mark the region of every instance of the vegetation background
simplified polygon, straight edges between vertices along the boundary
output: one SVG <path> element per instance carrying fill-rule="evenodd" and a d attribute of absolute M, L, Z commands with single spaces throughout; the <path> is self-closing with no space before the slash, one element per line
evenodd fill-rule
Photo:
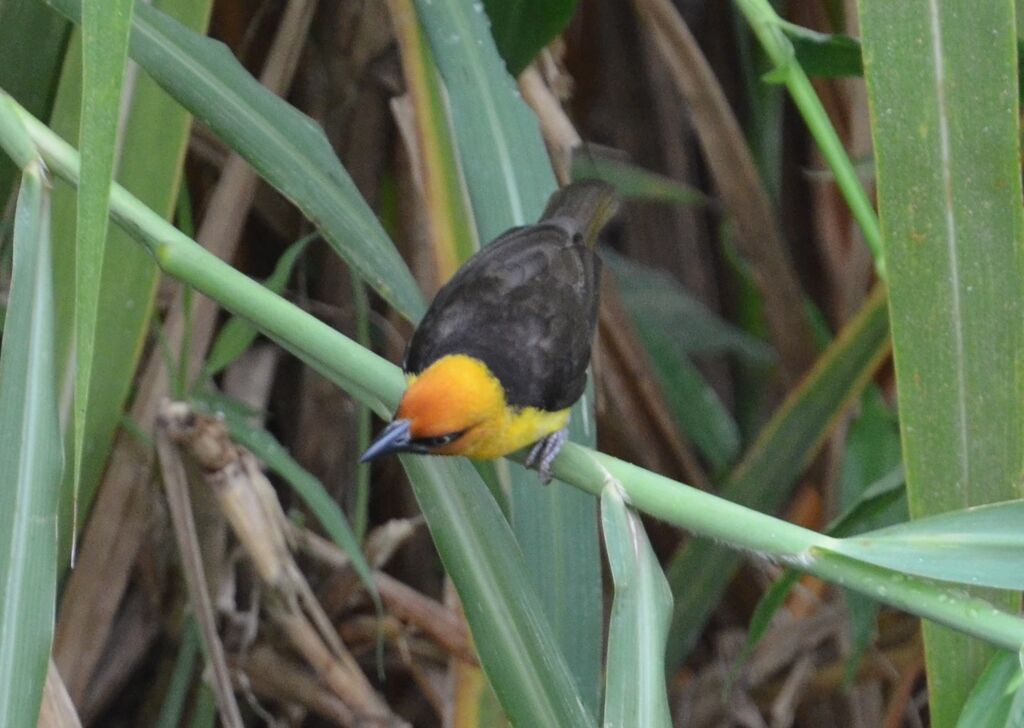
<path fill-rule="evenodd" d="M 654 0 L 463 1 L 159 0 L 133 8 L 131 0 L 0 0 L 0 285 L 4 316 L 0 381 L 0 570 L 0 725 L 379 725 L 1020 726 L 1022 531 L 1020 527 L 1022 320 L 1017 6 L 1010 0 L 816 0 L 709 2 Z M 597 176 L 616 184 L 626 204 L 601 247 L 607 265 L 591 390 L 574 414 L 574 439 L 547 490 L 517 464 L 412 458 L 359 466 L 357 458 L 402 388 L 395 363 L 427 299 L 470 253 L 510 226 L 534 221 L 557 183 Z"/>

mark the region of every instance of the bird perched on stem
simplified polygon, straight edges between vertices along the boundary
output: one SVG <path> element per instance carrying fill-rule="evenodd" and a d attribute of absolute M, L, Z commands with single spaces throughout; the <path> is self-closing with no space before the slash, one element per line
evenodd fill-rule
<path fill-rule="evenodd" d="M 570 408 L 584 392 L 597 318 L 601 260 L 593 249 L 600 231 L 617 210 L 617 199 L 610 185 L 593 180 L 576 182 L 553 194 L 539 223 L 511 229 L 470 258 L 437 295 L 409 342 L 403 365 L 409 383 L 393 419 L 362 456 L 362 462 L 387 454 L 405 452 L 494 459 L 535 443 L 526 464 L 537 467 L 545 484 L 550 480 L 550 466 L 566 439 Z"/>

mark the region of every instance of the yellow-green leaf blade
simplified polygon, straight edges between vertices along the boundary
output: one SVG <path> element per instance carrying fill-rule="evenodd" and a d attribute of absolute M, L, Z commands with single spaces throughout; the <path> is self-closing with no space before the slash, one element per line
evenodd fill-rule
<path fill-rule="evenodd" d="M 619 484 L 611 480 L 601 495 L 601 518 L 609 565 L 615 586 L 608 640 L 604 712 L 604 726 L 627 726 L 631 725 L 669 728 L 672 724 L 666 691 L 665 648 L 672 611 L 672 594 L 638 514 L 625 504 Z"/>
<path fill-rule="evenodd" d="M 103 376 L 91 377 L 84 450 L 97 456 L 83 459 L 78 506 L 79 523 L 88 514 L 98 483 L 106 467 L 106 456 L 120 423 L 138 363 L 148 335 L 159 275 L 154 261 L 123 229 L 109 226 L 99 290 L 99 326 L 94 342 L 94 360 L 102 362 Z M 119 162 L 115 177 L 119 183 L 168 220 L 172 214 L 181 185 L 185 150 L 192 122 L 191 115 L 164 92 L 147 74 L 134 75 L 130 103 L 125 110 Z M 53 195 L 54 274 L 56 290 L 73 290 L 75 278 L 76 189 L 58 180 Z M 81 91 L 81 36 L 76 30 L 71 39 L 50 122 L 51 129 L 66 138 L 72 138 L 79 124 Z M 59 381 L 71 381 L 66 372 L 73 366 L 74 316 L 72 296 L 58 297 L 56 311 Z M 186 26 L 201 31 L 207 26 L 212 0 L 155 0 L 154 5 Z M 73 473 L 66 471 L 61 523 L 70 526 L 72 509 L 68 484 Z M 61 555 L 65 560 L 71 539 L 71 528 L 62 529 Z"/>
<path fill-rule="evenodd" d="M 54 354 L 52 267 L 48 218 L 49 196 L 42 162 L 37 159 L 25 166 L 15 216 L 13 276 L 0 357 L 0 458 L 6 478 L 0 493 L 0 629 L 0 725 L 36 725 L 53 634 L 56 587 L 57 535 L 56 514 L 63 456 L 58 422 Z"/>
<path fill-rule="evenodd" d="M 946 0 L 866 0 L 860 4 L 865 74 L 871 105 L 879 206 L 889 280 L 893 343 L 909 504 L 912 518 L 1017 497 L 1022 460 L 1021 368 L 1024 360 L 1022 268 L 1020 216 L 1021 192 L 1019 160 L 1014 3 L 1010 0 L 974 3 Z M 968 693 L 993 652 L 986 646 L 926 623 L 925 636 L 933 726 L 952 726 Z M 995 603 L 1012 608 L 1019 600 L 1001 594 Z"/>
<path fill-rule="evenodd" d="M 1019 591 L 1024 590 L 1024 518 L 1024 500 L 985 505 L 923 518 L 837 541 L 833 550 L 857 559 L 903 572 L 940 580 Z"/>
<path fill-rule="evenodd" d="M 99 310 L 101 280 L 107 236 L 110 186 L 114 172 L 121 93 L 134 0 L 84 0 L 83 5 L 82 109 L 79 144 L 82 156 L 82 177 L 78 195 L 75 300 L 76 336 L 74 414 L 74 490 L 76 494 L 81 476 L 90 385 L 92 379 Z"/>

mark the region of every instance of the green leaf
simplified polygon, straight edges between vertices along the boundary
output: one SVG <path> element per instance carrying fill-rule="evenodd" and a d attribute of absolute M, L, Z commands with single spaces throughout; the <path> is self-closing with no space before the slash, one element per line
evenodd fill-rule
<path fill-rule="evenodd" d="M 856 77 L 863 75 L 863 68 L 860 43 L 855 39 L 847 35 L 822 33 L 791 23 L 782 23 L 781 26 L 792 44 L 798 63 L 808 75 L 826 78 Z"/>
<path fill-rule="evenodd" d="M 152 257 L 123 230 L 112 226 L 108 231 L 99 292 L 99 319 L 102 323 L 95 336 L 94 359 L 102 362 L 103 376 L 91 377 L 84 447 L 89 456 L 83 461 L 78 506 L 79 524 L 84 521 L 103 472 L 131 389 L 138 361 L 146 343 L 157 290 L 158 270 Z M 145 74 L 134 76 L 131 102 L 126 111 L 116 179 L 168 220 L 175 208 L 192 117 Z M 69 186 L 59 182 L 53 189 L 53 235 L 55 247 L 55 283 L 57 290 L 72 290 L 75 282 L 76 192 Z M 51 119 L 51 127 L 65 138 L 73 138 L 79 125 L 81 97 L 81 35 L 73 33 Z M 59 296 L 56 305 L 59 381 L 69 381 L 75 325 L 72 296 Z M 172 14 L 181 22 L 200 31 L 206 29 L 212 0 L 156 0 L 153 5 Z M 61 560 L 66 563 L 72 535 L 71 469 L 66 470 L 61 516 Z"/>
<path fill-rule="evenodd" d="M 257 328 L 241 317 L 232 317 L 221 329 L 207 358 L 204 368 L 204 377 L 212 377 L 221 371 L 243 354 L 258 336 Z M 291 245 L 278 260 L 272 273 L 263 284 L 270 290 L 280 295 L 289 279 L 295 264 L 310 242 L 319 237 L 318 232 L 306 236 Z"/>
<path fill-rule="evenodd" d="M 401 456 L 447 573 L 452 576 L 481 658 L 481 664 L 511 723 L 524 726 L 594 726 L 594 719 L 581 700 L 578 688 L 539 604 L 509 525 L 470 463 L 463 459 Z"/>
<path fill-rule="evenodd" d="M 902 461 L 897 417 L 887 405 L 877 387 L 870 387 L 861 399 L 860 412 L 851 423 L 843 456 L 839 479 L 839 506 L 843 511 L 861 501 L 864 493 L 900 465 Z M 875 526 L 890 525 L 886 523 Z"/>
<path fill-rule="evenodd" d="M 418 287 L 375 216 L 336 157 L 322 129 L 302 113 L 265 88 L 242 67 L 223 44 L 199 35 L 142 2 L 136 9 L 132 30 L 130 54 L 160 85 L 250 163 L 269 182 L 298 207 L 319 228 L 332 248 L 378 293 L 408 319 L 417 320 L 425 309 Z M 79 3 L 74 0 L 47 0 L 62 13 L 77 20 Z"/>
<path fill-rule="evenodd" d="M 609 631 L 604 716 L 604 726 L 627 726 L 631 725 L 669 728 L 672 724 L 667 696 L 664 656 L 672 605 L 671 591 L 638 515 L 625 504 L 620 486 L 613 479 L 605 487 L 601 497 L 601 515 L 607 556 L 615 587 Z"/>
<path fill-rule="evenodd" d="M 826 532 L 835 536 L 840 537 L 863 532 L 876 525 L 879 520 L 889 520 L 900 515 L 901 510 L 905 512 L 905 505 L 901 505 L 905 489 L 905 477 L 901 463 L 863 490 L 854 504 L 830 524 Z"/>
<path fill-rule="evenodd" d="M 134 0 L 84 0 L 82 23 L 82 106 L 79 145 L 82 160 L 77 212 L 75 307 L 74 467 L 73 490 L 76 501 L 81 479 L 87 423 L 89 395 L 92 382 L 99 322 L 101 278 L 106 248 L 110 186 L 113 177 L 121 94 L 127 53 L 128 37 Z"/>
<path fill-rule="evenodd" d="M 413 0 L 391 0 L 388 5 L 400 50 L 408 96 L 412 103 L 417 136 L 418 151 L 422 158 L 421 169 L 427 216 L 431 230 L 431 248 L 439 281 L 445 281 L 479 248 L 465 184 L 459 169 L 455 137 L 448 111 L 448 107 L 433 54 L 415 14 Z"/>
<path fill-rule="evenodd" d="M 201 647 L 198 628 L 193 617 L 189 617 L 186 622 L 175 660 L 174 667 L 154 728 L 179 728 L 181 721 L 192 683 L 192 677 Z"/>
<path fill-rule="evenodd" d="M 536 117 L 521 98 L 513 80 L 506 72 L 493 42 L 484 13 L 465 0 L 416 0 L 417 14 L 425 30 L 448 93 L 452 123 L 480 240 L 488 242 L 512 226 L 536 222 L 557 186 Z M 548 488 L 538 487 L 536 475 L 500 463 L 495 469 L 509 498 L 509 517 L 530 578 L 576 681 L 585 707 L 592 715 L 599 711 L 602 619 L 600 558 L 595 498 L 558 484 Z M 585 395 L 571 412 L 570 435 L 574 440 L 590 444 L 596 441 L 592 396 Z M 505 706 L 506 691 L 494 684 L 495 691 Z"/>
<path fill-rule="evenodd" d="M 1024 675 L 1019 654 L 1007 651 L 998 651 L 993 657 L 973 688 L 967 699 L 956 723 L 957 728 L 1006 728 L 1017 727 L 1024 724 L 1024 707 L 1021 700 L 1024 684 Z"/>
<path fill-rule="evenodd" d="M 763 369 L 774 360 L 774 353 L 770 346 L 723 320 L 690 295 L 667 273 L 631 261 L 608 250 L 602 250 L 601 256 L 613 272 L 623 305 L 630 314 L 639 337 L 644 344 L 657 374 L 667 404 L 680 426 L 711 466 L 711 472 L 721 474 L 736 461 L 741 445 L 741 436 L 735 420 L 690 358 L 701 355 L 734 354 L 745 364 Z"/>
<path fill-rule="evenodd" d="M 749 655 L 767 632 L 777 611 L 784 606 L 791 590 L 800 581 L 801 573 L 793 569 L 787 569 L 774 582 L 761 598 L 756 606 L 749 623 L 744 652 L 745 657 Z"/>
<path fill-rule="evenodd" d="M 566 28 L 576 9 L 576 0 L 484 0 L 473 5 L 481 13 L 485 8 L 490 21 L 495 43 L 511 74 L 516 76 L 529 65 L 538 53 Z"/>
<path fill-rule="evenodd" d="M 926 0 L 866 0 L 859 5 L 875 153 L 878 199 L 888 269 L 894 355 L 910 512 L 913 518 L 1021 496 L 1020 475 L 1024 459 L 1021 370 L 1024 365 L 1024 339 L 1018 331 L 1024 312 L 1020 161 L 1014 2 L 1006 0 L 972 4 Z M 925 623 L 925 639 L 933 726 L 951 726 L 992 651 L 985 645 Z M 990 594 L 995 603 L 1016 611 L 1019 597 Z"/>
<path fill-rule="evenodd" d="M 672 412 L 682 431 L 687 435 L 710 465 L 711 473 L 723 474 L 740 454 L 741 440 L 738 426 L 712 386 L 708 383 L 699 369 L 677 346 L 678 338 L 640 318 L 634 320 L 637 335 L 643 342 L 659 380 L 668 408 Z"/>
<path fill-rule="evenodd" d="M 872 204 L 840 139 L 802 66 L 796 60 L 792 43 L 782 30 L 783 22 L 769 0 L 736 0 L 736 5 L 746 18 L 776 70 L 773 76 L 785 84 L 793 102 L 802 116 L 849 207 L 875 260 L 876 270 L 881 278 L 885 279 L 885 268 L 879 224 Z"/>
<path fill-rule="evenodd" d="M 506 72 L 491 37 L 485 15 L 461 0 L 416 0 L 417 12 L 429 40 L 448 93 L 453 127 L 481 241 L 490 241 L 511 227 L 535 222 L 543 211 L 550 195 L 557 187 L 548 160 L 537 119 L 521 98 L 514 81 Z"/>
<path fill-rule="evenodd" d="M 36 159 L 23 166 L 23 177 L 15 214 L 13 269 L 8 309 L 0 358 L 0 461 L 4 468 L 4 484 L 0 491 L 0 624 L 0 726 L 36 726 L 53 636 L 56 587 L 57 541 L 57 506 L 63 456 L 57 410 L 56 374 L 54 364 L 53 292 L 48 189 L 41 160 Z"/>
<path fill-rule="evenodd" d="M 940 580 L 1005 589 L 1024 590 L 1024 531 L 1020 527 L 1024 514 L 1024 500 L 985 505 L 923 518 L 839 541 L 832 550 L 857 559 L 903 572 Z"/>

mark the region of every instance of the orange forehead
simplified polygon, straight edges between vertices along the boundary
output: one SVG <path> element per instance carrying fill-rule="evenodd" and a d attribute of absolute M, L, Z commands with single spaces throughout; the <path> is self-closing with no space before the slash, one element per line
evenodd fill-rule
<path fill-rule="evenodd" d="M 500 383 L 482 362 L 466 355 L 459 354 L 444 356 L 418 375 L 410 376 L 408 385 L 395 417 L 411 420 L 411 434 L 414 438 L 431 437 L 467 430 L 500 413 L 506 404 Z"/>

